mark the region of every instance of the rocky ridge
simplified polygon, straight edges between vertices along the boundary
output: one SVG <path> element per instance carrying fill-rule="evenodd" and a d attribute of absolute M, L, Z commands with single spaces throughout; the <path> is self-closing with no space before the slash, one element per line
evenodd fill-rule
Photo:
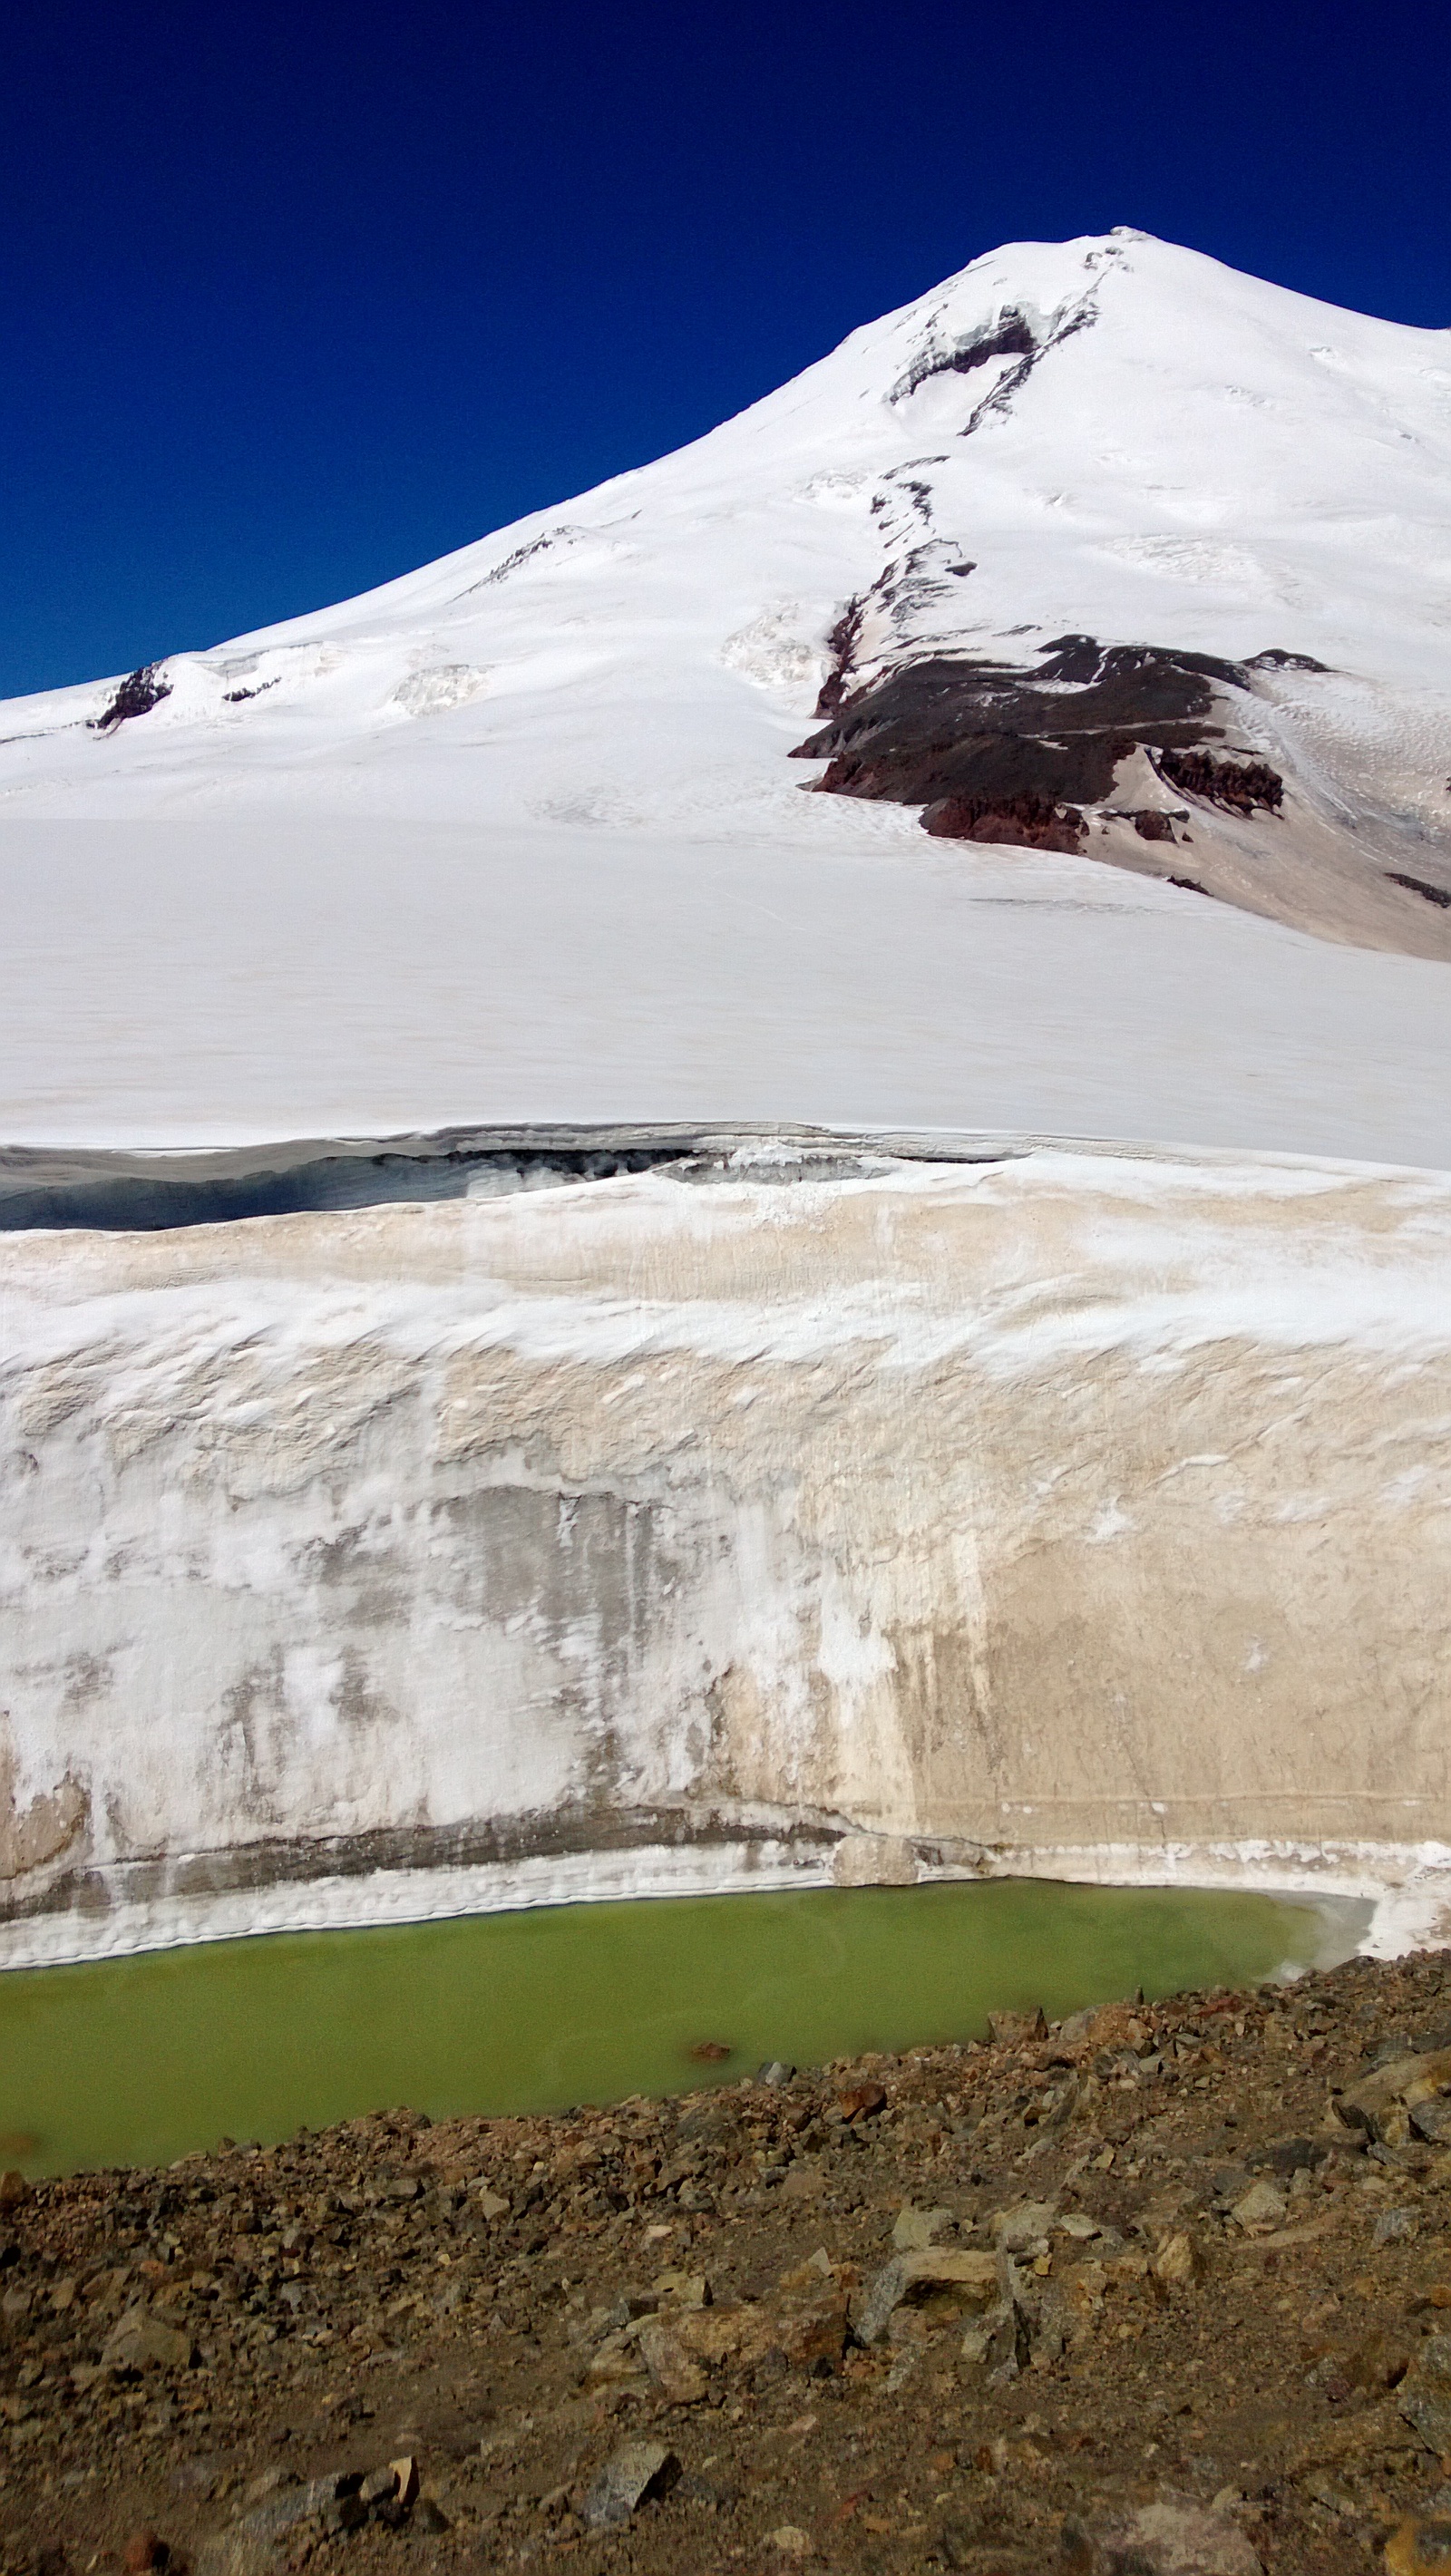
<path fill-rule="evenodd" d="M 569 2560 L 579 2569 L 949 2567 L 1005 2576 L 1052 2568 L 1158 2576 L 1265 2576 L 1443 2563 L 1451 2453 L 1451 1988 L 1437 1956 L 1387 1966 L 1360 1960 L 1291 1986 L 1109 2006 L 1049 2029 L 1040 2015 L 997 2015 L 989 2042 L 760 2077 L 700 2094 L 531 2118 L 444 2120 L 393 2112 L 271 2147 L 224 2144 L 159 2172 L 92 2173 L 0 2187 L 0 2563 L 7 2576 L 192 2568 L 200 2576 L 500 2568 Z"/>

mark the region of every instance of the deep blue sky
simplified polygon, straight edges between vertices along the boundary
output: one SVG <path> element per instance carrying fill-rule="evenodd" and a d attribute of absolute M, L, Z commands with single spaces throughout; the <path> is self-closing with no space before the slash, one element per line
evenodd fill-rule
<path fill-rule="evenodd" d="M 690 438 L 791 375 L 846 334 L 1001 241 L 1138 225 L 1310 293 L 1408 322 L 1451 324 L 1448 53 L 1443 10 L 1390 3 L 1340 21 L 1325 6 L 953 5 L 731 0 L 729 7 L 359 4 L 344 12 L 257 0 L 104 8 L 48 1 L 7 15 L 0 121 L 0 695 L 111 672 L 349 595 Z"/>

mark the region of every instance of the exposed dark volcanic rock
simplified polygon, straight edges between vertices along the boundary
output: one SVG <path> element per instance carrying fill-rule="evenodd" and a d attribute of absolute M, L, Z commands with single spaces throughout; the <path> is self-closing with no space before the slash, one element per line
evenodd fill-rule
<path fill-rule="evenodd" d="M 845 687 L 861 626 L 863 603 L 852 602 L 832 632 L 833 672 L 822 692 L 822 704 L 834 690 L 833 721 L 794 750 L 793 757 L 827 760 L 819 790 L 931 807 L 950 802 L 970 805 L 978 818 L 1028 797 L 1045 806 L 1103 802 L 1112 792 L 1116 767 L 1142 742 L 1161 754 L 1195 749 L 1224 730 L 1211 720 L 1219 693 L 1248 685 L 1240 667 L 1211 656 L 1148 646 L 1102 647 L 1090 636 L 1062 636 L 1045 647 L 1037 670 L 935 656 L 894 671 L 849 696 Z M 1226 777 L 1231 765 L 1222 763 L 1203 792 L 1237 804 L 1256 785 L 1255 803 L 1277 802 L 1280 781 L 1260 763 Z"/>
<path fill-rule="evenodd" d="M 826 641 L 831 660 L 818 697 L 815 713 L 819 716 L 834 716 L 840 708 L 854 667 L 865 618 L 866 602 L 862 597 L 853 597 L 847 604 L 828 633 Z"/>
<path fill-rule="evenodd" d="M 1249 817 L 1257 806 L 1276 813 L 1283 799 L 1283 777 L 1261 760 L 1238 763 L 1196 750 L 1185 751 L 1163 750 L 1158 765 L 1164 778 L 1182 791 Z"/>
<path fill-rule="evenodd" d="M 112 732 L 122 723 L 146 714 L 172 694 L 172 684 L 161 676 L 160 666 L 155 664 L 139 668 L 121 681 L 112 700 L 100 717 L 90 720 L 87 728 L 105 734 Z"/>
<path fill-rule="evenodd" d="M 1289 670 L 1326 675 L 1329 667 L 1312 656 L 1292 652 L 1279 648 L 1269 648 L 1252 657 L 1245 665 L 1248 670 Z"/>
<path fill-rule="evenodd" d="M 1451 908 L 1451 890 L 1399 871 L 1388 871 L 1389 880 L 1420 896 L 1434 905 L 1444 908 Z"/>
<path fill-rule="evenodd" d="M 1136 833 L 1145 840 L 1174 843 L 1175 837 L 1170 819 L 1163 813 L 1151 810 L 1137 812 L 1133 817 Z"/>
<path fill-rule="evenodd" d="M 950 372 L 968 374 L 992 359 L 1007 356 L 1032 359 L 1039 354 L 1039 343 L 1025 317 L 1016 308 L 1008 308 L 990 325 L 963 342 L 944 350 L 928 350 L 915 362 L 894 392 L 894 399 L 902 399 L 936 376 Z"/>
<path fill-rule="evenodd" d="M 924 828 L 935 836 L 1077 854 L 1086 829 L 1081 815 L 1074 806 L 1060 807 L 1029 793 L 1003 801 L 989 802 L 967 798 L 948 798 L 927 806 L 922 818 Z"/>

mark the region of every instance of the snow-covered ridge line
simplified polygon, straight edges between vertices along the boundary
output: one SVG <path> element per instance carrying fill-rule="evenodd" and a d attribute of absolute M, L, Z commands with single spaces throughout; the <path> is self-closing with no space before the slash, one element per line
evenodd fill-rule
<path fill-rule="evenodd" d="M 1451 1705 L 1439 1653 L 1451 1504 L 1451 1177 L 1289 1164 L 1034 1153 L 972 1164 L 896 1162 L 782 1188 L 750 1170 L 699 1189 L 652 1169 L 574 1188 L 143 1234 L 29 1232 L 0 1239 L 0 1417 L 14 1472 L 0 1490 L 0 1959 L 16 1962 L 308 1920 L 380 1919 L 587 1891 L 984 1870 L 1208 1878 L 1436 1904 L 1451 1823 L 1442 1752 Z"/>

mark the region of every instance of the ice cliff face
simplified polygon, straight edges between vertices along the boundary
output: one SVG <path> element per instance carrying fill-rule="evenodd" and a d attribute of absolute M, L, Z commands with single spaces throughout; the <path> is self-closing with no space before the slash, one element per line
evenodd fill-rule
<path fill-rule="evenodd" d="M 1008 1868 L 1399 1884 L 1450 1838 L 1444 1626 L 1451 1359 L 1451 1184 L 1424 1174 L 1043 1153 L 982 1167 L 895 1168 L 857 1179 L 690 1188 L 657 1171 L 501 1200 L 304 1215 L 146 1236 L 27 1234 L 0 1241 L 4 1481 L 0 1488 L 0 1957 L 11 1962 L 289 1922 L 374 1919 L 584 1892 Z"/>

